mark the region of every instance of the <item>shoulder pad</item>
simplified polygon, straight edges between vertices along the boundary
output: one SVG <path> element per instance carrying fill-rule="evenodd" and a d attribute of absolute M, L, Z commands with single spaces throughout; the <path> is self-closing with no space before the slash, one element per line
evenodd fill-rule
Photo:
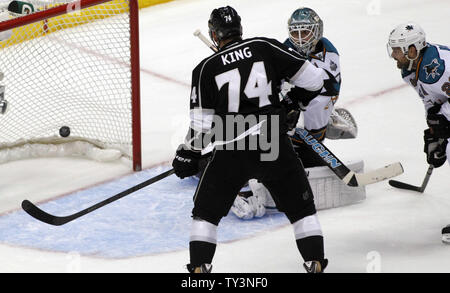
<path fill-rule="evenodd" d="M 420 65 L 419 72 L 419 80 L 424 83 L 428 84 L 432 84 L 438 81 L 445 71 L 445 62 L 442 58 L 441 60 L 437 47 L 430 44 L 425 50 L 422 61 Z"/>
<path fill-rule="evenodd" d="M 339 55 L 338 51 L 337 50 L 334 46 L 327 38 L 323 37 L 319 40 L 320 43 L 321 41 L 323 45 L 326 51 L 326 52 L 335 53 L 338 55 Z"/>

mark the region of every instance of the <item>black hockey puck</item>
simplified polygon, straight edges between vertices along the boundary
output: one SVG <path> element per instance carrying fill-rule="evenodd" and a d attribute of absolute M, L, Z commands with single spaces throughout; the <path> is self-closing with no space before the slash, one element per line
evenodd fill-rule
<path fill-rule="evenodd" d="M 68 137 L 70 134 L 70 128 L 67 126 L 63 126 L 59 129 L 59 133 L 61 137 Z"/>

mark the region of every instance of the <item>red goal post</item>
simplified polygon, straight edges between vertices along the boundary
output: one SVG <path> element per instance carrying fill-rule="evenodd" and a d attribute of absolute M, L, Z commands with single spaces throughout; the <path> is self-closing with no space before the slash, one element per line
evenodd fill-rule
<path fill-rule="evenodd" d="M 6 113 L 0 115 L 0 163 L 2 158 L 1 151 L 7 150 L 5 158 L 12 149 L 27 147 L 32 144 L 58 146 L 65 143 L 80 141 L 91 144 L 99 149 L 109 149 L 118 151 L 132 161 L 133 169 L 137 171 L 141 169 L 140 84 L 138 0 L 80 0 L 46 9 L 30 14 L 0 22 L 0 33 L 11 32 L 11 37 L 0 41 L 0 72 L 4 73 L 4 79 L 0 82 L 5 88 L 4 99 L 8 101 Z M 58 130 L 64 126 L 69 126 L 70 135 L 62 138 Z M 21 158 L 22 155 L 15 155 L 3 161 Z M 44 151 L 43 156 L 47 155 L 49 151 Z"/>

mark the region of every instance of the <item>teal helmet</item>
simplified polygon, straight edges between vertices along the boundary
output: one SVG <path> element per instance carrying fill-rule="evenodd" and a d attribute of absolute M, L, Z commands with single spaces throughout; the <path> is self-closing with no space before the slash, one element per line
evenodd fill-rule
<path fill-rule="evenodd" d="M 288 21 L 288 25 L 289 37 L 290 41 L 295 45 L 298 51 L 308 56 L 314 49 L 318 41 L 322 38 L 323 32 L 323 23 L 321 19 L 315 11 L 309 8 L 303 7 L 294 11 L 290 17 Z"/>

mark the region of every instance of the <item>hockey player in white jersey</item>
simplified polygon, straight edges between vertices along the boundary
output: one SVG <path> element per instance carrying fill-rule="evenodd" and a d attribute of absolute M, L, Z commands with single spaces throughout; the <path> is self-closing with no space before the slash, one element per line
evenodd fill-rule
<path fill-rule="evenodd" d="M 353 138 L 356 136 L 355 129 L 346 128 L 344 132 L 338 132 L 334 127 L 331 118 L 334 109 L 334 105 L 339 97 L 335 93 L 339 93 L 341 81 L 339 54 L 337 50 L 329 40 L 323 36 L 323 22 L 314 10 L 306 7 L 297 9 L 293 12 L 288 21 L 288 26 L 289 38 L 285 40 L 284 44 L 296 51 L 307 57 L 309 61 L 319 68 L 325 69 L 324 74 L 332 74 L 337 82 L 332 85 L 334 89 L 323 89 L 320 95 L 310 102 L 303 113 L 305 129 L 317 139 L 322 141 L 326 136 L 333 139 L 344 138 Z M 302 162 L 308 167 L 309 163 L 305 157 Z M 318 162 L 312 162 L 311 166 L 317 166 Z"/>
<path fill-rule="evenodd" d="M 397 61 L 397 66 L 401 71 L 402 77 L 406 83 L 410 85 L 415 89 L 422 100 L 425 110 L 426 120 L 429 128 L 424 131 L 424 151 L 426 155 L 427 162 L 437 168 L 442 166 L 446 160 L 450 163 L 450 89 L 450 48 L 446 46 L 427 43 L 425 33 L 419 25 L 413 22 L 409 22 L 401 24 L 394 28 L 390 34 L 387 46 L 389 56 Z M 444 242 L 450 243 L 450 225 L 442 230 Z"/>
<path fill-rule="evenodd" d="M 357 134 L 356 122 L 348 110 L 342 108 L 334 110 L 334 106 L 338 98 L 341 82 L 339 53 L 330 41 L 323 36 L 323 22 L 315 11 L 305 6 L 294 11 L 288 20 L 288 29 L 289 37 L 285 40 L 284 44 L 303 55 L 318 68 L 324 69 L 323 73 L 325 81 L 331 73 L 335 81 L 328 86 L 324 86 L 320 95 L 315 98 L 302 110 L 304 123 L 303 127 L 316 139 L 322 142 L 325 138 L 336 139 L 355 138 Z M 242 192 L 237 198 L 231 210 L 237 216 L 244 219 L 263 216 L 268 211 L 276 211 L 275 205 L 267 189 L 255 180 L 250 180 L 249 185 L 250 190 Z M 305 168 L 325 166 L 325 162 L 317 158 L 309 147 L 305 145 L 298 135 L 294 132 L 291 139 L 296 150 Z M 282 91 L 282 96 L 289 101 L 289 96 L 297 94 L 285 87 Z M 298 123 L 295 118 L 293 124 Z M 295 111 L 295 105 L 291 110 Z"/>

